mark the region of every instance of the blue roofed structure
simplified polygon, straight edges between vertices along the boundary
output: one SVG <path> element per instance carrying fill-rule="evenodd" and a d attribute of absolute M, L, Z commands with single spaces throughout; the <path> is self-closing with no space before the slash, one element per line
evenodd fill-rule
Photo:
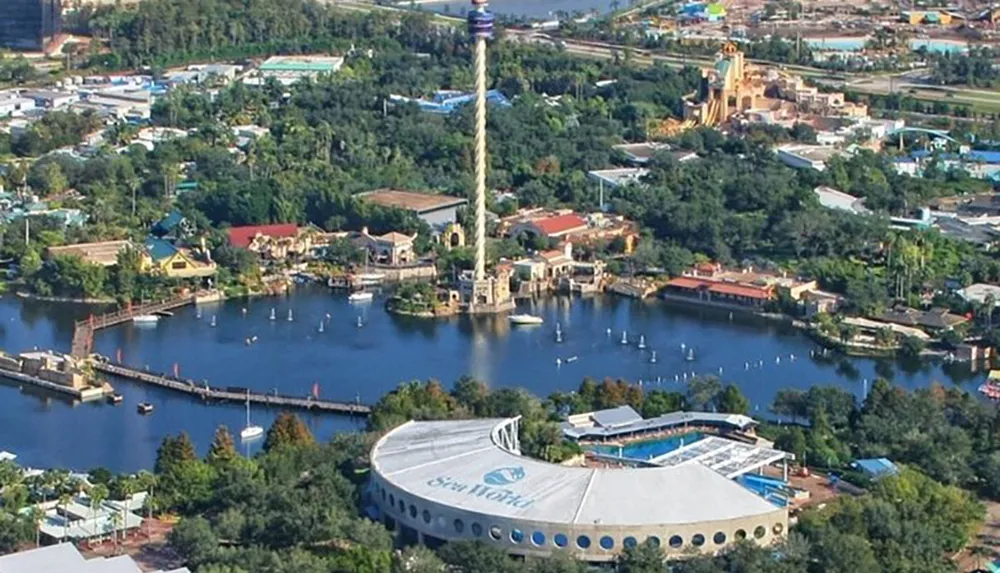
<path fill-rule="evenodd" d="M 871 458 L 869 459 L 859 459 L 852 462 L 852 467 L 856 468 L 873 478 L 879 478 L 899 473 L 899 468 L 892 462 L 886 458 Z"/>
<path fill-rule="evenodd" d="M 465 104 L 472 103 L 475 99 L 475 94 L 452 90 L 439 90 L 430 100 L 413 98 L 397 95 L 391 95 L 390 100 L 397 103 L 405 103 L 409 102 L 416 103 L 421 111 L 446 115 L 452 114 Z M 504 107 L 511 107 L 511 103 L 499 90 L 489 90 L 486 95 L 488 104 Z"/>
<path fill-rule="evenodd" d="M 165 216 L 153 226 L 152 233 L 156 236 L 161 237 L 173 234 L 175 234 L 184 219 L 183 215 L 178 210 L 173 210 Z"/>
<path fill-rule="evenodd" d="M 168 241 L 154 237 L 147 237 L 144 245 L 148 254 L 155 263 L 171 257 L 178 253 L 178 249 Z"/>

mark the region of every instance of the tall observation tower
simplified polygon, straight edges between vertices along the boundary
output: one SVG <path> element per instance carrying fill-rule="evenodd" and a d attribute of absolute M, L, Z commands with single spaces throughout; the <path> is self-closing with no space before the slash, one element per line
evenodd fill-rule
<path fill-rule="evenodd" d="M 486 172 L 487 166 L 486 143 L 486 43 L 493 35 L 494 15 L 486 10 L 488 0 L 472 0 L 473 9 L 467 16 L 469 35 L 475 43 L 476 104 L 475 117 L 475 208 L 476 212 L 475 267 L 473 272 L 463 274 L 460 281 L 463 308 L 470 313 L 493 313 L 508 310 L 514 307 L 509 290 L 510 269 L 498 268 L 489 276 L 486 271 Z"/>

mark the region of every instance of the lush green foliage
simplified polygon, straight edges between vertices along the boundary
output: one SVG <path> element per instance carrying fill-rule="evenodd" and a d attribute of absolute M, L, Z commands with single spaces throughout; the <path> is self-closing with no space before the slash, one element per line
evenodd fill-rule
<path fill-rule="evenodd" d="M 1000 78 L 1000 73 L 994 64 L 997 53 L 995 49 L 984 48 L 971 48 L 968 53 L 951 53 L 935 54 L 931 57 L 932 73 L 931 78 L 935 83 L 944 84 L 959 84 L 984 88 L 993 87 Z"/>

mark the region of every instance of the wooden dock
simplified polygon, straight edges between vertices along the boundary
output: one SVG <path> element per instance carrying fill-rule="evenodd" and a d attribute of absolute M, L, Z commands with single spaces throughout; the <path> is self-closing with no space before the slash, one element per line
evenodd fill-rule
<path fill-rule="evenodd" d="M 93 316 L 75 323 L 71 354 L 74 358 L 85 358 L 92 353 L 94 331 L 132 321 L 133 317 L 154 314 L 179 308 L 195 302 L 196 295 L 187 295 L 170 299 L 148 303 L 134 307 L 130 305 L 120 310 L 98 316 Z"/>
<path fill-rule="evenodd" d="M 182 379 L 167 375 L 141 371 L 118 364 L 96 360 L 93 368 L 102 373 L 175 391 L 182 392 L 206 401 L 221 401 L 242 403 L 246 402 L 248 396 L 246 392 L 215 388 L 204 383 L 200 385 L 192 379 Z M 251 403 L 275 408 L 292 409 L 350 415 L 367 416 L 371 411 L 371 407 L 359 403 L 334 401 L 314 398 L 310 396 L 304 397 L 297 397 L 275 394 L 267 394 L 250 391 L 249 398 Z"/>

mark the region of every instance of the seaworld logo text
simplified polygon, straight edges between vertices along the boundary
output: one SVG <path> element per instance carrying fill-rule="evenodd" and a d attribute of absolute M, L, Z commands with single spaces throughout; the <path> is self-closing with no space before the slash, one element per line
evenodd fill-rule
<path fill-rule="evenodd" d="M 511 485 L 525 478 L 525 470 L 521 466 L 499 468 L 486 473 L 483 477 L 483 484 L 470 484 L 461 482 L 446 476 L 440 476 L 433 478 L 427 482 L 430 487 L 443 488 L 518 508 L 527 508 L 534 503 L 535 499 L 527 498 L 501 486 Z"/>

